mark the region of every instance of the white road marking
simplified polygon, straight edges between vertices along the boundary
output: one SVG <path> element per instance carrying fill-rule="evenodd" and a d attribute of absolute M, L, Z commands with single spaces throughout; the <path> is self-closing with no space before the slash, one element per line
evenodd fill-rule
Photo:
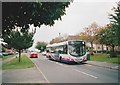
<path fill-rule="evenodd" d="M 57 62 L 54 62 L 57 64 L 62 66 L 64 64 L 61 64 Z"/>
<path fill-rule="evenodd" d="M 91 65 L 85 65 L 88 66 L 93 66 Z"/>
<path fill-rule="evenodd" d="M 55 62 L 56 64 L 61 66 L 64 67 L 68 67 L 70 66 L 57 62 Z"/>
<path fill-rule="evenodd" d="M 48 60 L 49 62 L 54 63 L 54 61 Z"/>
<path fill-rule="evenodd" d="M 63 67 L 70 67 L 66 65 L 59 62 L 48 60 L 49 62 L 59 65 Z"/>
<path fill-rule="evenodd" d="M 73 70 L 81 73 L 86 75 L 97 79 L 98 77 L 92 75 L 81 71 L 76 69 L 73 69 Z"/>
<path fill-rule="evenodd" d="M 39 71 L 43 76 L 46 81 L 48 82 L 46 83 L 50 83 L 48 79 L 46 77 L 38 67 L 36 64 L 35 65 Z"/>

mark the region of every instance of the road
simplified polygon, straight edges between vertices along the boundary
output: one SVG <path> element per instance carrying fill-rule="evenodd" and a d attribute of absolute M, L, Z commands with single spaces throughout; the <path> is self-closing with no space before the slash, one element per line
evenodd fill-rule
<path fill-rule="evenodd" d="M 62 63 L 49 60 L 44 56 L 40 55 L 39 54 L 39 58 L 31 58 L 31 59 L 35 64 L 38 70 L 41 72 L 47 83 L 118 83 L 118 70 L 109 69 L 95 66 L 90 65 L 86 64 L 78 64 L 70 65 Z"/>

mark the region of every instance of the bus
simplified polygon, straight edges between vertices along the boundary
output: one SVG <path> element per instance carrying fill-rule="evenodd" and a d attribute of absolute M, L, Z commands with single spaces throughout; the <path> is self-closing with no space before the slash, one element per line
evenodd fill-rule
<path fill-rule="evenodd" d="M 46 46 L 48 54 L 47 53 L 46 57 L 53 60 L 60 61 L 68 63 L 76 62 L 77 63 L 82 63 L 87 61 L 87 57 L 86 50 L 85 42 L 81 40 L 70 40 L 68 41 L 58 43 L 50 44 L 49 44 Z"/>

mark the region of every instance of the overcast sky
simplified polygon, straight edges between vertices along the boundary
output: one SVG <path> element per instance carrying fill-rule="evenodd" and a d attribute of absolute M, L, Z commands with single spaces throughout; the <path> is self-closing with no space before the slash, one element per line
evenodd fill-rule
<path fill-rule="evenodd" d="M 87 0 L 83 1 L 79 1 L 79 0 L 77 1 L 72 1 L 74 2 L 70 4 L 70 5 L 66 10 L 66 15 L 62 16 L 62 21 L 56 21 L 56 23 L 51 27 L 42 25 L 41 28 L 37 28 L 37 31 L 34 37 L 34 42 L 35 42 L 33 46 L 35 46 L 35 43 L 39 41 L 43 41 L 48 42 L 52 40 L 54 38 L 58 36 L 59 36 L 59 32 L 61 35 L 67 34 L 70 35 L 74 35 L 74 34 L 82 32 L 84 27 L 86 27 L 91 24 L 91 23 L 96 22 L 98 25 L 103 26 L 109 23 L 110 21 L 108 17 L 109 17 L 108 15 L 114 12 L 111 9 L 116 6 L 116 4 L 117 0 L 103 1 L 97 1 L 97 2 L 93 0 L 93 1 L 88 2 Z"/>

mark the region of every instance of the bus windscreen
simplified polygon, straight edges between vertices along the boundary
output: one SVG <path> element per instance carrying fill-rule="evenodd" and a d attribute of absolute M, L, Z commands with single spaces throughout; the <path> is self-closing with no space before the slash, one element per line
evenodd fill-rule
<path fill-rule="evenodd" d="M 83 41 L 71 41 L 68 43 L 69 47 L 69 51 L 70 55 L 77 57 L 79 57 L 85 55 L 86 52 L 85 47 L 85 42 Z"/>

